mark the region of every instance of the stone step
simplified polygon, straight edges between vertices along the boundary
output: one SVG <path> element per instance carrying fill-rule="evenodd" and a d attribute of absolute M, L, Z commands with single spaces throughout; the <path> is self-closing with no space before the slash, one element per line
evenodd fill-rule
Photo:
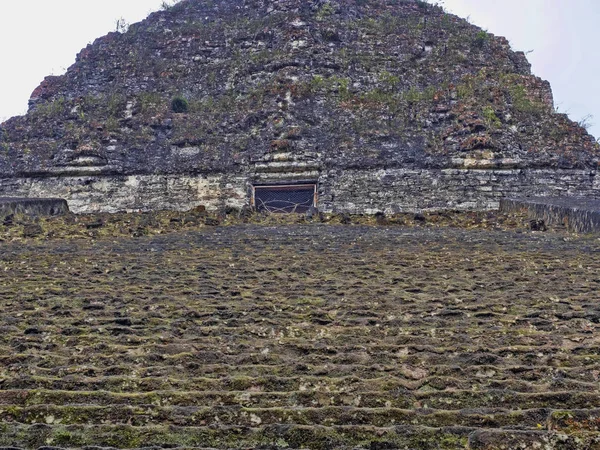
<path fill-rule="evenodd" d="M 548 333 L 532 333 L 530 326 L 513 330 L 515 336 L 504 336 L 500 333 L 490 332 L 488 345 L 482 347 L 477 345 L 477 336 L 471 337 L 463 334 L 461 341 L 448 345 L 450 335 L 435 338 L 422 334 L 428 324 L 413 326 L 401 323 L 388 325 L 372 318 L 364 317 L 354 319 L 333 317 L 326 312 L 313 311 L 310 315 L 291 316 L 279 318 L 283 322 L 275 329 L 268 331 L 275 336 L 264 336 L 256 335 L 257 322 L 255 318 L 241 320 L 232 312 L 228 313 L 231 321 L 215 326 L 205 326 L 201 323 L 190 328 L 187 335 L 174 341 L 183 346 L 192 346 L 196 349 L 208 348 L 221 336 L 248 333 L 248 340 L 243 344 L 231 345 L 232 351 L 263 345 L 268 339 L 279 348 L 298 348 L 305 353 L 329 347 L 339 351 L 365 348 L 373 352 L 388 351 L 395 353 L 400 347 L 413 353 L 428 350 L 440 353 L 453 350 L 462 351 L 496 351 L 502 354 L 519 354 L 537 351 L 548 353 L 560 350 L 567 343 L 571 349 L 579 353 L 583 351 L 598 351 L 588 342 L 591 337 L 586 330 L 567 332 L 559 339 Z M 12 346 L 21 340 L 39 342 L 45 333 L 57 334 L 56 338 L 66 339 L 84 335 L 89 343 L 103 343 L 110 346 L 115 346 L 115 350 L 127 348 L 127 343 L 158 347 L 166 345 L 158 342 L 152 328 L 145 328 L 137 324 L 122 326 L 117 323 L 126 319 L 100 317 L 96 325 L 83 324 L 79 321 L 66 320 L 60 327 L 53 323 L 42 323 L 24 320 L 19 327 L 3 327 L 4 333 L 0 339 L 0 346 Z M 325 325 L 327 334 L 317 344 L 309 338 L 322 331 Z M 459 335 L 463 332 L 461 323 L 456 323 L 453 333 Z M 129 341 L 124 342 L 120 335 L 127 333 Z M 303 323 L 303 327 L 294 327 L 294 323 Z M 212 318 L 207 321 L 218 322 L 218 318 Z M 36 333 L 28 334 L 33 326 Z M 377 326 L 369 327 L 369 321 Z M 455 322 L 447 322 L 453 327 Z M 403 333 L 397 328 L 402 327 Z M 197 333 L 194 338 L 191 333 Z"/>
<path fill-rule="evenodd" d="M 460 410 L 482 408 L 503 408 L 517 410 L 548 408 L 553 409 L 600 408 L 600 394 L 596 392 L 565 391 L 561 392 L 525 393 L 502 390 L 486 390 L 482 391 L 462 390 L 432 391 L 411 391 L 404 389 L 355 393 L 339 391 L 328 392 L 318 391 L 260 392 L 251 390 L 243 391 L 155 391 L 133 394 L 118 393 L 105 391 L 28 391 L 24 390 L 0 391 L 0 408 L 46 404 L 69 405 L 90 404 L 103 406 L 110 405 L 129 405 L 190 406 L 219 407 L 224 406 L 264 408 L 300 408 L 341 406 L 346 407 L 377 408 Z"/>
<path fill-rule="evenodd" d="M 46 390 L 84 392 L 104 390 L 116 393 L 146 393 L 154 391 L 165 391 L 178 390 L 187 392 L 198 391 L 311 392 L 333 392 L 356 393 L 372 392 L 376 389 L 387 392 L 397 390 L 418 391 L 471 390 L 476 389 L 480 391 L 491 389 L 527 393 L 543 393 L 555 391 L 597 392 L 597 382 L 569 379 L 569 372 L 562 372 L 560 378 L 556 378 L 555 374 L 543 375 L 531 382 L 518 378 L 492 378 L 498 376 L 505 376 L 496 369 L 481 369 L 481 372 L 471 374 L 472 378 L 467 380 L 448 376 L 428 376 L 418 380 L 390 375 L 385 375 L 375 378 L 370 377 L 360 378 L 352 376 L 323 377 L 304 375 L 285 377 L 262 375 L 254 377 L 248 375 L 228 376 L 178 378 L 168 375 L 171 371 L 166 368 L 162 370 L 165 376 L 145 376 L 145 371 L 134 376 L 90 376 L 89 369 L 82 367 L 65 370 L 62 377 L 42 376 L 38 375 L 29 377 L 6 377 L 1 380 L 4 392 L 31 390 L 41 391 Z M 582 367 L 579 374 L 570 374 L 593 380 L 595 376 Z M 160 371 L 155 370 L 154 374 L 159 375 Z"/>
<path fill-rule="evenodd" d="M 409 425 L 382 428 L 363 425 L 328 427 L 323 426 L 277 425 L 254 427 L 195 427 L 108 425 L 101 424 L 93 426 L 75 425 L 70 426 L 41 424 L 27 425 L 12 423 L 3 425 L 3 431 L 0 435 L 0 446 L 8 446 L 12 449 L 21 448 L 32 449 L 51 446 L 56 449 L 63 448 L 109 448 L 130 449 L 155 447 L 189 449 L 217 449 L 256 450 L 261 449 L 278 450 L 282 449 L 297 450 L 367 450 L 404 449 L 435 450 L 441 449 L 454 450 L 464 449 L 479 450 L 545 449 L 556 450 L 598 450 L 600 441 L 600 433 L 581 433 L 576 436 L 569 436 L 551 431 L 542 430 L 534 431 L 476 429 L 457 426 L 437 428 Z"/>
<path fill-rule="evenodd" d="M 342 374 L 347 373 L 350 365 L 363 374 L 376 371 L 389 371 L 396 370 L 402 373 L 403 367 L 412 366 L 422 368 L 423 376 L 467 366 L 469 371 L 477 373 L 481 367 L 491 367 L 501 371 L 515 367 L 536 368 L 559 371 L 563 368 L 589 367 L 598 360 L 597 349 L 585 349 L 576 355 L 528 352 L 523 354 L 481 353 L 477 352 L 469 353 L 453 352 L 449 350 L 443 353 L 423 351 L 412 355 L 404 355 L 402 349 L 390 355 L 367 351 L 357 352 L 336 352 L 334 347 L 324 348 L 319 351 L 324 353 L 300 354 L 293 351 L 281 354 L 266 342 L 263 347 L 251 353 L 230 354 L 217 350 L 194 351 L 168 354 L 158 351 L 150 353 L 133 349 L 106 354 L 85 355 L 61 355 L 54 352 L 45 352 L 40 346 L 32 344 L 22 349 L 25 353 L 8 355 L 0 358 L 5 374 L 18 369 L 19 364 L 26 364 L 31 367 L 36 366 L 42 369 L 51 369 L 86 364 L 88 369 L 98 372 L 104 372 L 108 369 L 120 370 L 119 366 L 127 373 L 138 364 L 148 368 L 162 366 L 180 366 L 184 369 L 197 374 L 213 372 L 221 367 L 232 366 L 237 374 L 242 374 L 255 366 L 269 366 L 279 375 L 285 375 L 279 371 L 292 373 L 296 369 L 295 362 L 301 357 L 303 365 L 313 368 L 324 368 L 319 373 Z M 117 359 L 120 365 L 114 364 Z"/>
<path fill-rule="evenodd" d="M 120 393 L 104 391 L 14 390 L 10 391 L 0 391 L 0 409 L 15 406 L 27 407 L 39 405 L 96 405 L 101 406 L 118 405 L 141 406 L 147 405 L 170 406 L 196 406 L 213 407 L 232 406 L 250 408 L 292 408 L 330 406 L 391 407 L 400 408 L 411 408 L 416 402 L 413 396 L 396 393 L 370 392 L 355 394 L 343 392 L 290 391 L 284 392 L 258 392 L 254 390 L 242 391 L 157 391 L 138 393 Z"/>
<path fill-rule="evenodd" d="M 479 430 L 470 434 L 468 440 L 468 450 L 497 450 L 520 449 L 579 450 L 600 450 L 600 434 L 596 433 L 580 433 L 576 435 L 568 435 L 557 433 L 550 431 L 528 431 L 506 430 Z"/>
<path fill-rule="evenodd" d="M 183 427 L 161 426 L 137 427 L 126 425 L 107 425 L 85 426 L 81 425 L 63 426 L 6 424 L 0 436 L 0 445 L 13 445 L 17 442 L 27 443 L 27 448 L 34 448 L 44 446 L 69 447 L 98 446 L 102 447 L 133 448 L 154 446 L 175 447 L 212 447 L 220 449 L 236 448 L 253 449 L 271 449 L 273 445 L 280 448 L 324 450 L 363 449 L 415 448 L 426 449 L 439 448 L 439 442 L 451 443 L 456 446 L 446 448 L 465 448 L 468 438 L 468 434 L 474 430 L 457 427 L 438 429 L 420 427 L 380 428 L 369 426 L 326 427 L 320 426 L 276 425 L 265 427 Z"/>
<path fill-rule="evenodd" d="M 71 391 L 81 391 L 104 390 L 117 393 L 147 392 L 176 389 L 184 391 L 226 391 L 299 392 L 341 392 L 357 395 L 375 390 L 380 392 L 401 391 L 426 393 L 431 392 L 463 392 L 476 389 L 476 392 L 500 391 L 527 394 L 543 394 L 557 392 L 584 392 L 595 394 L 594 383 L 566 383 L 559 380 L 553 383 L 528 384 L 516 381 L 498 381 L 483 379 L 470 384 L 464 381 L 443 379 L 434 377 L 417 380 L 391 379 L 385 382 L 378 379 L 368 378 L 362 383 L 350 382 L 345 386 L 337 380 L 314 382 L 308 380 L 290 381 L 252 380 L 247 377 L 236 377 L 231 381 L 220 383 L 217 378 L 203 378 L 177 379 L 167 374 L 163 377 L 140 377 L 118 376 L 99 377 L 69 376 L 63 378 L 29 377 L 1 379 L 3 390 L 26 390 L 33 389 Z"/>
<path fill-rule="evenodd" d="M 160 354 L 164 360 L 183 361 L 190 358 L 210 355 L 211 362 L 241 365 L 247 360 L 260 360 L 265 364 L 275 364 L 301 357 L 306 364 L 316 365 L 329 364 L 348 364 L 358 358 L 364 363 L 381 364 L 410 363 L 414 361 L 427 361 L 427 365 L 450 365 L 457 364 L 479 366 L 492 363 L 497 366 L 540 365 L 559 367 L 568 367 L 593 364 L 600 354 L 600 347 L 589 345 L 581 345 L 574 342 L 565 342 L 562 347 L 545 345 L 535 346 L 486 347 L 482 348 L 458 345 L 451 347 L 413 344 L 392 346 L 372 344 L 369 340 L 359 345 L 344 345 L 335 340 L 327 340 L 318 344 L 287 343 L 273 338 L 250 337 L 242 344 L 228 346 L 226 350 L 214 348 L 219 338 L 208 337 L 202 342 L 177 340 L 167 345 L 158 345 L 153 342 L 145 342 L 133 336 L 130 328 L 117 325 L 103 328 L 103 333 L 107 333 L 105 341 L 100 335 L 93 339 L 86 339 L 86 345 L 102 345 L 106 352 L 118 356 L 121 361 L 127 361 L 156 358 Z M 34 361 L 51 357 L 57 365 L 72 365 L 68 362 L 89 359 L 85 352 L 73 353 L 48 344 L 39 327 L 28 327 L 11 339 L 15 345 L 0 345 L 0 351 L 4 352 L 0 359 L 6 366 L 20 361 Z M 94 363 L 100 366 L 110 362 L 110 357 L 99 353 L 94 356 Z M 66 327 L 62 331 L 69 334 L 79 333 Z M 133 345 L 122 345 L 128 339 Z M 344 341 L 345 337 L 340 337 L 338 341 Z M 245 330 L 238 330 L 242 335 Z"/>
<path fill-rule="evenodd" d="M 522 409 L 543 408 L 543 407 L 556 409 L 561 408 L 575 408 L 579 407 L 600 408 L 600 393 L 563 391 L 540 393 L 519 393 L 501 390 L 489 390 L 478 392 L 464 390 L 464 391 L 415 392 L 414 395 L 421 407 L 438 409 L 459 409 L 489 407 L 505 407 L 515 410 Z"/>
<path fill-rule="evenodd" d="M 548 420 L 548 428 L 555 431 L 569 433 L 594 432 L 600 431 L 600 409 L 591 410 L 589 409 L 574 409 L 570 410 L 561 410 L 552 412 Z"/>
<path fill-rule="evenodd" d="M 512 411 L 507 409 L 489 408 L 462 410 L 439 410 L 417 409 L 340 407 L 331 406 L 314 408 L 297 407 L 275 408 L 247 408 L 239 406 L 207 406 L 202 404 L 187 406 L 158 406 L 154 404 L 130 405 L 119 404 L 103 406 L 93 405 L 38 405 L 26 407 L 4 405 L 0 407 L 0 419 L 4 422 L 28 424 L 40 423 L 65 425 L 80 424 L 92 425 L 101 423 L 122 424 L 130 424 L 136 426 L 146 426 L 159 424 L 190 427 L 199 426 L 230 426 L 249 427 L 272 424 L 341 426 L 369 424 L 373 426 L 382 427 L 401 425 L 418 425 L 432 427 L 455 426 L 501 428 L 534 429 L 547 426 L 549 409 L 540 409 Z"/>
<path fill-rule="evenodd" d="M 179 348 L 179 353 L 214 350 L 214 344 L 224 336 L 234 336 L 244 332 L 249 338 L 242 343 L 232 343 L 227 349 L 227 354 L 232 355 L 262 351 L 268 343 L 271 350 L 281 354 L 295 353 L 303 355 L 366 352 L 375 356 L 382 354 L 398 358 L 405 358 L 411 355 L 429 352 L 442 355 L 452 353 L 459 357 L 467 353 L 491 353 L 504 357 L 517 357 L 534 353 L 546 356 L 561 352 L 581 355 L 600 354 L 600 350 L 588 342 L 593 337 L 577 334 L 567 334 L 558 341 L 555 337 L 544 335 L 513 338 L 507 346 L 507 338 L 491 335 L 486 346 L 478 346 L 475 338 L 464 338 L 464 341 L 448 345 L 447 338 L 428 338 L 424 336 L 390 336 L 385 328 L 368 333 L 362 327 L 345 325 L 341 331 L 328 314 L 313 313 L 309 320 L 314 323 L 298 331 L 286 330 L 290 334 L 294 334 L 293 338 L 285 336 L 286 331 L 270 331 L 268 337 L 252 334 L 252 326 L 234 326 L 222 324 L 219 336 L 216 329 L 201 327 L 193 328 L 196 337 L 184 336 L 173 340 L 168 344 L 157 342 L 156 336 L 151 333 L 152 329 L 144 329 L 137 325 L 131 325 L 129 318 L 111 319 L 92 327 L 81 327 L 78 321 L 71 325 L 67 322 L 59 329 L 48 325 L 23 323 L 19 328 L 3 327 L 4 334 L 0 340 L 0 349 L 15 350 L 14 346 L 21 341 L 34 344 L 43 342 L 44 334 L 58 334 L 55 339 L 71 340 L 85 334 L 88 344 L 101 343 L 112 351 L 124 353 L 134 347 L 143 347 L 146 352 L 165 352 L 172 355 L 175 346 Z M 309 338 L 316 333 L 323 332 L 323 326 L 327 326 L 327 336 L 317 342 Z M 405 332 L 423 332 L 407 326 Z M 60 354 L 61 349 L 50 347 L 55 353 Z M 535 343 L 531 341 L 533 337 L 539 340 Z M 127 335 L 127 340 L 123 340 L 122 335 Z"/>
<path fill-rule="evenodd" d="M 203 352 L 168 355 L 157 353 L 133 352 L 127 356 L 116 353 L 112 356 L 100 354 L 69 357 L 48 353 L 39 355 L 36 348 L 31 353 L 9 355 L 0 358 L 0 376 L 12 378 L 27 375 L 64 376 L 68 374 L 86 373 L 92 376 L 132 375 L 138 377 L 183 373 L 191 377 L 236 376 L 277 376 L 282 377 L 315 375 L 333 377 L 353 375 L 363 378 L 375 378 L 399 374 L 408 380 L 418 380 L 434 376 L 462 378 L 469 375 L 475 378 L 516 379 L 535 382 L 568 379 L 591 382 L 598 381 L 598 356 L 574 355 L 570 359 L 553 361 L 533 355 L 522 360 L 512 358 L 504 360 L 492 354 L 472 354 L 462 358 L 443 358 L 438 355 L 419 354 L 401 361 L 378 362 L 371 359 L 369 355 L 357 353 L 332 357 L 322 356 L 307 358 L 291 355 L 281 357 L 268 352 L 237 356 L 223 355 L 219 352 Z"/>

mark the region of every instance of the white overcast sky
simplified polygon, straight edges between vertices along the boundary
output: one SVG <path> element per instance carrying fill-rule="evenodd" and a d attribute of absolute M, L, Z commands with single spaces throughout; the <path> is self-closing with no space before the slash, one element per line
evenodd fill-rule
<path fill-rule="evenodd" d="M 593 116 L 590 132 L 600 138 L 600 83 L 597 79 L 600 69 L 600 0 L 443 0 L 446 9 L 495 34 L 507 37 L 515 50 L 527 51 L 535 74 L 551 82 L 557 108 L 578 121 L 589 115 Z M 76 54 L 91 41 L 115 29 L 116 21 L 121 17 L 130 23 L 141 20 L 150 12 L 160 8 L 162 0 L 1 0 L 3 4 L 0 17 L 0 120 L 26 112 L 29 95 L 47 74 L 62 74 L 74 61 Z"/>

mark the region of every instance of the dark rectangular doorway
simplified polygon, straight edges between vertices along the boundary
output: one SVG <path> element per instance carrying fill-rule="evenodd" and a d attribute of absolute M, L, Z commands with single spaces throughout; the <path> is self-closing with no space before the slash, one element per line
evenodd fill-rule
<path fill-rule="evenodd" d="M 293 184 L 271 185 L 253 185 L 253 204 L 258 211 L 267 211 L 273 213 L 304 213 L 317 204 L 317 187 L 315 182 L 311 184 Z"/>

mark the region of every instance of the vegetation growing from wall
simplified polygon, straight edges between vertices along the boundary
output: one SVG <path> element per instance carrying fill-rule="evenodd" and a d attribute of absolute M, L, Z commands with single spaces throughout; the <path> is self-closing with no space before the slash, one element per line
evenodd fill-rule
<path fill-rule="evenodd" d="M 74 66 L 63 77 L 50 77 L 34 92 L 30 114 L 4 123 L 3 146 L 11 149 L 0 165 L 4 173 L 42 173 L 56 164 L 68 164 L 75 152 L 84 152 L 113 163 L 120 173 L 154 173 L 179 171 L 247 170 L 249 162 L 268 154 L 273 140 L 285 139 L 286 129 L 297 128 L 305 131 L 290 144 L 290 152 L 324 152 L 326 160 L 341 166 L 385 167 L 454 167 L 458 158 L 479 157 L 482 151 L 499 159 L 518 160 L 524 166 L 597 167 L 599 146 L 584 130 L 554 112 L 550 85 L 530 74 L 530 67 L 523 54 L 512 51 L 504 38 L 496 37 L 436 7 L 413 1 L 351 0 L 306 3 L 296 12 L 276 3 L 268 14 L 258 8 L 239 11 L 225 3 L 182 1 L 119 34 L 111 33 L 81 51 Z M 197 157 L 179 169 L 172 148 L 201 147 Z M 417 157 L 402 149 L 419 149 Z"/>

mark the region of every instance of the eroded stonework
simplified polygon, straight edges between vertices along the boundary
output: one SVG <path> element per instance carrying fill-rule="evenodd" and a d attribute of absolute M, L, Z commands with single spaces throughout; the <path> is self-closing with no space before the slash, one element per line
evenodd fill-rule
<path fill-rule="evenodd" d="M 392 213 L 448 209 L 467 210 L 497 209 L 501 198 L 527 194 L 541 196 L 563 196 L 596 197 L 600 191 L 600 182 L 594 172 L 582 170 L 478 170 L 452 169 L 432 170 L 381 169 L 373 171 L 361 170 L 342 170 L 320 175 L 318 189 L 318 208 L 325 212 L 341 212 L 374 214 L 378 212 Z M 202 205 L 211 211 L 228 207 L 241 208 L 250 202 L 252 185 L 245 176 L 130 175 L 126 176 L 101 176 L 41 178 L 34 177 L 4 180 L 0 180 L 0 191 L 23 197 L 50 197 L 69 198 L 69 209 L 76 213 L 164 210 L 186 210 Z"/>
<path fill-rule="evenodd" d="M 319 186 L 319 207 L 325 211 L 370 212 L 455 208 L 494 209 L 504 196 L 568 194 L 595 197 L 600 193 L 596 174 L 600 152 L 597 142 L 580 126 L 554 110 L 550 84 L 534 76 L 523 53 L 512 51 L 506 39 L 489 34 L 440 8 L 416 1 L 380 0 L 228 0 L 217 2 L 186 0 L 167 10 L 154 13 L 122 34 L 111 33 L 85 48 L 64 76 L 47 78 L 33 93 L 28 114 L 0 124 L 0 196 L 62 196 L 74 212 L 164 209 L 187 209 L 202 204 L 212 209 L 249 204 L 253 183 L 316 182 Z"/>
<path fill-rule="evenodd" d="M 0 180 L 0 190 L 12 192 L 19 196 L 30 197 L 41 197 L 50 196 L 70 199 L 68 203 L 71 211 L 78 213 L 162 210 L 187 210 L 202 205 L 212 210 L 228 206 L 240 208 L 247 204 L 247 191 L 244 179 L 227 180 L 222 176 L 146 175 L 132 175 L 128 176 L 94 176 L 76 177 L 70 176 L 47 178 L 32 177 L 7 180 Z"/>

